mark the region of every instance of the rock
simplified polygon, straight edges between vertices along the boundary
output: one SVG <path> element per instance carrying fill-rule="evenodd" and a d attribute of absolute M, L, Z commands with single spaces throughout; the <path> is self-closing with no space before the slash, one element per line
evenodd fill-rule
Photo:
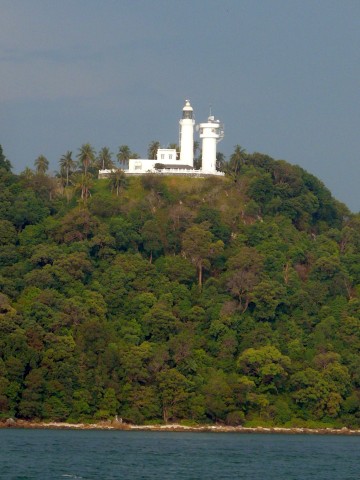
<path fill-rule="evenodd" d="M 8 418 L 5 422 L 5 426 L 8 427 L 12 427 L 16 425 L 16 421 L 12 418 Z"/>

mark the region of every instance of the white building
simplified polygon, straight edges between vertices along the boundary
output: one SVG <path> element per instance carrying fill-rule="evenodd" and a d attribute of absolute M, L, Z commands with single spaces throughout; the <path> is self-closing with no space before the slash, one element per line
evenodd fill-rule
<path fill-rule="evenodd" d="M 157 170 L 155 167 L 156 165 L 164 167 L 167 166 L 173 166 L 180 165 L 180 162 L 178 160 L 178 154 L 176 149 L 159 148 L 157 152 L 156 159 L 151 160 L 149 159 L 129 159 L 129 169 L 125 172 L 134 174 L 138 173 L 142 173 L 153 172 Z"/>
<path fill-rule="evenodd" d="M 195 121 L 193 117 L 193 108 L 192 108 L 189 100 L 186 100 L 183 108 L 181 121 L 179 121 L 180 129 L 179 135 L 180 153 L 180 162 L 185 165 L 190 165 L 188 166 L 193 167 L 194 150 L 194 129 Z"/>
<path fill-rule="evenodd" d="M 222 125 L 219 120 L 215 120 L 214 116 L 210 115 L 207 122 L 202 123 L 198 126 L 200 137 L 202 140 L 202 172 L 209 174 L 216 174 L 216 147 L 217 143 L 223 139 L 224 135 L 224 129 Z"/>
<path fill-rule="evenodd" d="M 179 122 L 180 128 L 179 142 L 180 146 L 180 155 L 175 149 L 159 148 L 157 152 L 156 159 L 140 159 L 138 158 L 129 160 L 129 168 L 124 172 L 130 174 L 159 173 L 198 175 L 225 175 L 221 172 L 216 171 L 216 144 L 223 138 L 224 134 L 223 128 L 219 121 L 210 116 L 207 122 L 199 125 L 196 129 L 200 129 L 200 137 L 202 140 L 202 168 L 199 170 L 194 170 L 194 128 L 195 122 L 192 107 L 189 100 L 186 100 L 182 112 L 182 117 Z M 99 178 L 108 176 L 112 171 L 109 170 L 99 170 Z"/>

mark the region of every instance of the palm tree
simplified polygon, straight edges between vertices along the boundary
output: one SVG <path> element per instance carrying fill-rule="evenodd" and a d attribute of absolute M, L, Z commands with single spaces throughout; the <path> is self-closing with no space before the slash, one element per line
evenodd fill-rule
<path fill-rule="evenodd" d="M 111 153 L 109 148 L 107 147 L 103 147 L 99 152 L 97 159 L 97 162 L 100 170 L 110 169 L 114 168 L 114 164 L 112 158 L 112 153 Z"/>
<path fill-rule="evenodd" d="M 228 172 L 236 179 L 238 176 L 242 167 L 246 162 L 247 158 L 246 150 L 241 147 L 241 146 L 237 144 L 234 149 L 234 153 L 230 156 L 230 159 L 228 165 Z"/>
<path fill-rule="evenodd" d="M 75 168 L 75 162 L 72 157 L 72 151 L 68 151 L 60 158 L 59 162 L 60 168 L 61 173 L 65 173 L 66 177 L 66 186 L 70 185 L 69 184 L 69 176 Z"/>
<path fill-rule="evenodd" d="M 128 167 L 129 160 L 132 155 L 132 153 L 130 149 L 127 145 L 121 145 L 118 152 L 117 157 L 119 164 L 124 167 Z"/>
<path fill-rule="evenodd" d="M 77 157 L 79 160 L 80 165 L 83 169 L 85 175 L 87 175 L 88 169 L 93 163 L 95 160 L 95 151 L 93 147 L 88 143 L 84 143 L 80 148 Z"/>
<path fill-rule="evenodd" d="M 87 174 L 84 173 L 77 175 L 74 180 L 74 182 L 75 190 L 81 192 L 81 199 L 85 204 L 87 200 L 91 195 L 90 189 L 93 185 L 92 178 L 91 174 L 85 173 Z"/>
<path fill-rule="evenodd" d="M 30 180 L 32 179 L 34 175 L 34 171 L 32 170 L 28 167 L 27 167 L 20 173 L 20 177 L 24 178 L 26 180 Z"/>
<path fill-rule="evenodd" d="M 148 149 L 148 158 L 154 160 L 152 159 L 156 159 L 157 152 L 160 147 L 160 142 L 158 141 L 153 141 L 149 144 Z"/>
<path fill-rule="evenodd" d="M 124 171 L 120 169 L 115 169 L 117 170 L 112 171 L 109 178 L 110 180 L 110 185 L 111 191 L 116 191 L 116 194 L 118 197 L 121 190 L 126 188 L 128 184 L 128 180 Z"/>
<path fill-rule="evenodd" d="M 49 161 L 47 159 L 44 155 L 40 155 L 34 162 L 34 164 L 36 168 L 36 173 L 43 175 L 45 174 L 48 169 L 49 165 Z"/>
<path fill-rule="evenodd" d="M 221 152 L 217 152 L 216 155 L 216 170 L 221 172 L 224 171 L 225 165 L 226 164 L 225 155 L 222 153 Z"/>

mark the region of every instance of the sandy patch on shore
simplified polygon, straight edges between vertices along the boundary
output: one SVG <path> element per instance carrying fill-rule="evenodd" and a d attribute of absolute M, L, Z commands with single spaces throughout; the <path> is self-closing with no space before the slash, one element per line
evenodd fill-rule
<path fill-rule="evenodd" d="M 20 420 L 9 419 L 0 423 L 0 428 L 14 428 L 37 429 L 63 429 L 86 430 L 116 430 L 139 431 L 161 431 L 184 432 L 214 432 L 237 433 L 270 433 L 293 434 L 307 434 L 356 435 L 360 435 L 360 430 L 344 428 L 339 429 L 331 428 L 304 428 L 300 427 L 294 428 L 272 427 L 248 427 L 236 426 L 236 427 L 221 425 L 210 425 L 188 426 L 177 424 L 151 425 L 135 425 L 113 421 L 93 423 L 89 424 L 81 423 L 76 424 L 63 422 L 35 422 Z"/>

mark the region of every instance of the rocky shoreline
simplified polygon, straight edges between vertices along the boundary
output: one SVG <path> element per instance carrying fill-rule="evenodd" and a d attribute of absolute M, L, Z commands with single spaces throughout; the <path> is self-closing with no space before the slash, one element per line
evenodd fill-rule
<path fill-rule="evenodd" d="M 291 428 L 279 427 L 248 427 L 238 426 L 210 425 L 188 426 L 177 424 L 151 425 L 136 425 L 113 421 L 93 423 L 88 424 L 82 423 L 75 424 L 63 422 L 36 422 L 21 420 L 8 419 L 0 423 L 0 428 L 33 429 L 57 429 L 80 430 L 115 430 L 138 431 L 160 431 L 183 432 L 202 432 L 243 433 L 292 434 L 306 434 L 329 435 L 360 435 L 360 430 L 344 427 L 340 429 L 332 428 L 315 428 L 295 427 Z"/>

